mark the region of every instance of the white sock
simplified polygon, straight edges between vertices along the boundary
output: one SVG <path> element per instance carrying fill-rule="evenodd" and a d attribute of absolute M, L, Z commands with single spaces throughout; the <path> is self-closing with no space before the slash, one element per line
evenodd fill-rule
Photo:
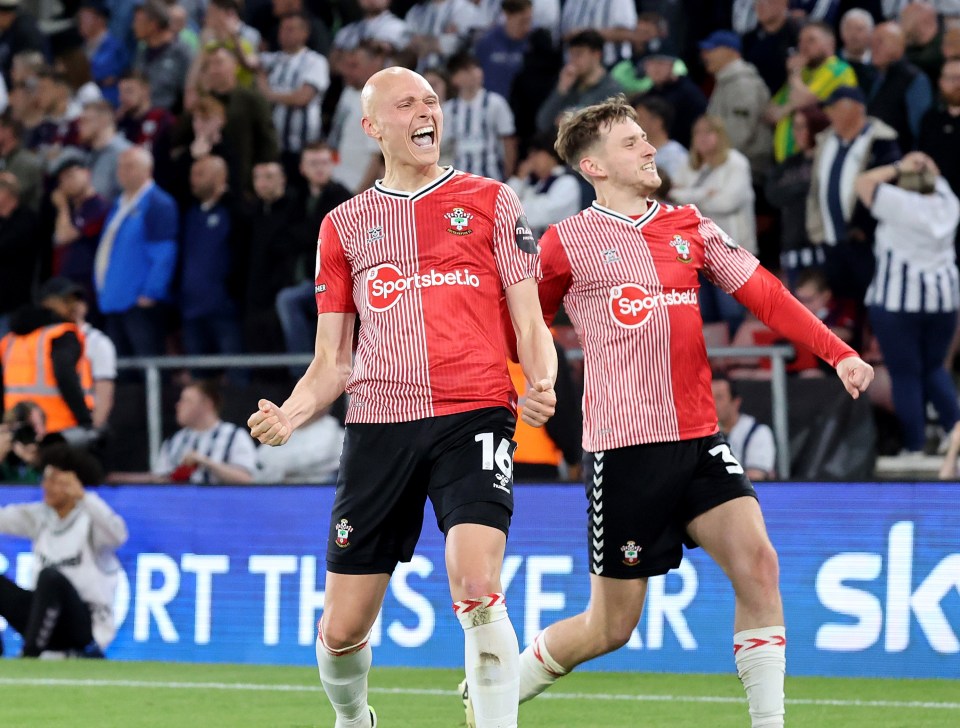
<path fill-rule="evenodd" d="M 317 662 L 321 681 L 328 698 L 336 713 L 335 728 L 371 728 L 371 720 L 367 700 L 367 679 L 372 660 L 372 651 L 366 639 L 359 644 L 340 649 L 330 649 L 323 643 L 322 620 L 318 625 L 318 637 L 316 643 Z"/>
<path fill-rule="evenodd" d="M 568 670 L 554 660 L 547 649 L 544 637 L 546 630 L 536 636 L 534 640 L 523 652 L 520 656 L 520 703 L 525 702 L 535 697 L 547 689 L 562 676 L 567 674 Z"/>
<path fill-rule="evenodd" d="M 785 630 L 782 625 L 740 631 L 734 635 L 735 660 L 739 676 L 747 695 L 752 728 L 781 728 L 784 724 Z"/>
<path fill-rule="evenodd" d="M 518 659 L 519 648 L 516 634 L 509 619 L 503 593 L 495 593 L 454 603 L 454 610 L 464 630 L 465 640 L 465 670 L 469 693 L 473 706 L 477 728 L 517 728 L 519 695 Z"/>

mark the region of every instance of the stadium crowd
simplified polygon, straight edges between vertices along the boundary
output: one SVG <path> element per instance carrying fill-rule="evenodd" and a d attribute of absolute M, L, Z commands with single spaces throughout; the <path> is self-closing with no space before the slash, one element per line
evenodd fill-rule
<path fill-rule="evenodd" d="M 535 234 L 590 204 L 592 189 L 552 149 L 560 115 L 623 92 L 658 152 L 662 203 L 693 204 L 782 277 L 805 305 L 883 372 L 871 392 L 873 403 L 897 415 L 900 445 L 907 456 L 941 444 L 928 442 L 928 401 L 936 408 L 944 450 L 960 417 L 953 380 L 960 288 L 956 264 L 960 171 L 960 2 L 889 0 L 735 0 L 717 3 L 694 0 L 100 0 L 56 3 L 0 0 L 0 336 L 41 336 L 78 376 L 63 412 L 68 424 L 102 428 L 109 412 L 94 384 L 117 377 L 110 367 L 87 366 L 111 343 L 117 356 L 311 352 L 315 331 L 314 276 L 317 230 L 326 213 L 382 176 L 383 162 L 377 145 L 361 128 L 360 90 L 372 73 L 395 64 L 420 71 L 440 94 L 445 112 L 442 163 L 507 182 L 518 193 Z M 739 304 L 703 278 L 699 300 L 711 343 L 768 344 L 775 339 Z M 823 376 L 822 364 L 800 352 L 789 370 L 799 376 Z M 730 363 L 737 378 L 769 376 L 769 370 L 747 361 Z"/>

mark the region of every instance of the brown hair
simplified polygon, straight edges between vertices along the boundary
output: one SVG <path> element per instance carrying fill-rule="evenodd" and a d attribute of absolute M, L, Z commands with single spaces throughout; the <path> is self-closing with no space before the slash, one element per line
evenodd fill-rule
<path fill-rule="evenodd" d="M 205 380 L 201 379 L 190 382 L 183 388 L 194 388 L 203 396 L 211 402 L 215 410 L 219 413 L 222 405 L 222 396 L 219 385 L 214 380 Z"/>
<path fill-rule="evenodd" d="M 718 154 L 720 163 L 726 162 L 730 150 L 732 146 L 723 120 L 719 117 L 707 114 L 702 116 L 695 121 L 693 126 L 695 127 L 700 124 L 706 124 L 718 137 Z M 694 170 L 699 170 L 706 160 L 702 158 L 700 154 L 695 148 L 692 142 L 689 153 L 689 167 Z"/>
<path fill-rule="evenodd" d="M 223 104 L 214 97 L 206 95 L 202 95 L 194 102 L 191 112 L 194 117 L 201 118 L 208 118 L 215 115 L 225 119 L 226 117 L 226 110 Z"/>
<path fill-rule="evenodd" d="M 601 136 L 615 124 L 628 120 L 637 121 L 636 112 L 622 93 L 597 104 L 589 106 L 567 115 L 561 121 L 556 142 L 554 146 L 561 159 L 574 169 L 579 171 L 579 163 L 590 148 L 600 141 Z"/>

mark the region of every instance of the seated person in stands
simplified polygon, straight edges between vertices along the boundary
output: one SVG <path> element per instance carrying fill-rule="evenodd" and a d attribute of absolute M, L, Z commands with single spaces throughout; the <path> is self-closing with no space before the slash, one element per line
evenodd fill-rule
<path fill-rule="evenodd" d="M 257 483 L 329 483 L 336 482 L 345 432 L 340 422 L 326 410 L 320 412 L 294 432 L 283 448 L 263 447 L 257 448 L 257 468 L 254 476 Z"/>
<path fill-rule="evenodd" d="M 176 406 L 177 424 L 183 428 L 162 443 L 157 466 L 151 479 L 157 482 L 172 482 L 202 484 L 250 484 L 256 469 L 256 447 L 244 428 L 220 419 L 221 395 L 215 383 L 208 381 L 196 381 L 183 388 Z"/>
<path fill-rule="evenodd" d="M 713 395 L 717 411 L 720 429 L 727 441 L 734 456 L 743 467 L 751 481 L 769 480 L 776 477 L 776 453 L 774 437 L 771 428 L 750 415 L 741 413 L 742 399 L 733 381 L 722 375 L 714 374 L 712 383 Z"/>

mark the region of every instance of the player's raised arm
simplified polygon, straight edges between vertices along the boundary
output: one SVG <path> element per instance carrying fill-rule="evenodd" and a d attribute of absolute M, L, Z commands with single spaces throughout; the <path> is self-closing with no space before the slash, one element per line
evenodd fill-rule
<path fill-rule="evenodd" d="M 276 446 L 286 443 L 293 431 L 309 419 L 317 412 L 329 407 L 343 392 L 352 367 L 352 349 L 354 326 L 356 313 L 325 313 L 319 315 L 315 355 L 306 372 L 294 388 L 289 398 L 279 407 L 269 400 L 260 399 L 257 410 L 248 419 L 251 435 L 261 443 Z"/>
<path fill-rule="evenodd" d="M 523 420 L 535 427 L 542 426 L 555 413 L 556 397 L 554 389 L 557 373 L 557 356 L 551 333 L 544 323 L 537 290 L 537 281 L 531 277 L 506 288 L 507 304 L 517 342 L 517 352 L 522 369 L 530 385 L 522 415 Z"/>

